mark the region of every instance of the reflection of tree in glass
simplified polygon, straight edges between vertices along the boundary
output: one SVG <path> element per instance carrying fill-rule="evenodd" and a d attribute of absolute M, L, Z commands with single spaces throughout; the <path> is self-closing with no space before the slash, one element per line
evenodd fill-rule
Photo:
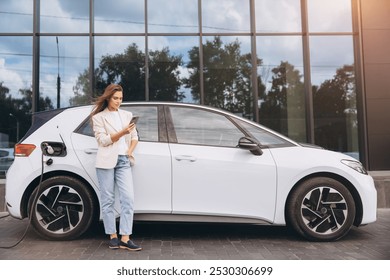
<path fill-rule="evenodd" d="M 272 69 L 272 86 L 268 92 L 263 92 L 260 96 L 261 105 L 259 107 L 260 122 L 274 130 L 289 136 L 298 140 L 306 140 L 298 138 L 307 136 L 304 131 L 305 127 L 305 103 L 304 86 L 300 72 L 294 66 L 287 62 L 282 61 L 279 66 Z M 296 138 L 292 136 L 296 134 Z M 290 122 L 296 122 L 293 124 Z"/>
<path fill-rule="evenodd" d="M 314 119 L 315 123 L 315 143 L 332 150 L 341 151 L 352 151 L 357 149 L 352 142 L 348 143 L 347 139 L 350 139 L 352 135 L 357 135 L 356 97 L 354 67 L 353 65 L 346 65 L 337 70 L 333 79 L 326 80 L 319 86 L 313 86 Z"/>
<path fill-rule="evenodd" d="M 224 44 L 218 35 L 211 41 L 207 40 L 203 47 L 203 64 L 204 86 L 204 104 L 223 109 L 251 118 L 253 117 L 253 101 L 251 75 L 252 75 L 252 65 L 251 54 L 241 54 L 241 48 L 240 43 L 237 38 L 234 42 Z M 190 61 L 187 66 L 190 70 L 190 77 L 185 80 L 186 87 L 191 89 L 192 97 L 196 102 L 201 100 L 199 79 L 199 47 L 194 47 L 189 52 Z M 258 82 L 260 92 L 263 87 L 259 77 Z M 261 59 L 256 59 L 257 66 L 261 65 Z"/>
<path fill-rule="evenodd" d="M 241 45 L 237 38 L 234 42 L 224 43 L 220 37 L 216 36 L 213 40 L 209 40 L 202 46 L 203 56 L 203 79 L 204 95 L 201 99 L 199 47 L 193 47 L 189 52 L 189 61 L 186 66 L 189 73 L 188 78 L 180 79 L 180 69 L 183 64 L 182 56 L 171 55 L 169 48 L 165 48 L 149 52 L 148 67 L 149 100 L 174 101 L 182 101 L 185 96 L 180 90 L 182 85 L 191 90 L 191 94 L 194 101 L 215 107 L 225 109 L 253 120 L 253 96 L 252 69 L 257 69 L 263 61 L 256 57 L 256 66 L 252 68 L 252 58 L 250 53 L 246 54 L 241 54 Z M 356 99 L 353 66 L 345 66 L 337 70 L 333 79 L 324 81 L 320 86 L 313 86 L 313 97 L 315 132 L 315 143 L 329 149 L 341 151 L 356 150 L 357 142 L 353 139 L 357 132 Z M 260 123 L 265 125 L 298 141 L 307 141 L 304 85 L 301 73 L 295 67 L 287 61 L 281 61 L 280 65 L 272 69 L 272 81 L 271 87 L 267 92 L 260 76 L 257 77 Z M 128 101 L 145 100 L 145 55 L 136 44 L 132 44 L 123 53 L 103 56 L 98 67 L 95 71 L 95 90 L 91 90 L 89 78 L 87 69 L 80 75 L 74 90 L 75 95 L 70 101 L 70 105 L 91 104 L 91 91 L 96 95 L 101 94 L 106 86 L 110 83 L 120 83 L 124 89 L 124 100 Z"/>
<path fill-rule="evenodd" d="M 0 82 L 0 133 L 5 133 L 3 134 L 9 135 L 9 142 L 15 142 L 18 133 L 22 137 L 27 131 L 31 125 L 32 99 L 32 93 L 31 89 L 19 89 L 19 94 L 23 97 L 19 98 L 13 98 L 9 93 L 9 88 L 3 85 L 3 82 Z M 40 97 L 39 100 L 39 106 L 38 104 L 39 111 L 43 111 L 48 110 L 54 108 L 51 99 L 48 97 Z M 16 131 L 15 127 L 16 127 L 10 119 L 10 113 L 16 118 L 20 125 L 19 132 Z"/>
<path fill-rule="evenodd" d="M 136 44 L 132 44 L 121 54 L 107 55 L 102 57 L 99 66 L 95 71 L 95 79 L 96 85 L 94 91 L 91 91 L 89 87 L 89 79 L 87 69 L 83 73 L 79 75 L 77 83 L 74 89 L 75 96 L 70 101 L 71 105 L 91 103 L 88 96 L 90 92 L 95 92 L 95 96 L 102 94 L 106 86 L 111 83 L 118 83 L 124 88 L 124 101 L 140 101 L 145 100 L 145 54 L 140 50 Z M 150 51 L 148 60 L 149 62 L 149 100 L 170 101 L 180 101 L 184 98 L 184 94 L 178 91 L 181 84 L 179 66 L 182 66 L 182 57 L 170 55 L 169 47 L 161 50 Z"/>
<path fill-rule="evenodd" d="M 150 100 L 161 101 L 182 101 L 185 97 L 184 93 L 179 91 L 181 84 L 179 66 L 182 66 L 182 56 L 174 56 L 169 54 L 169 48 L 165 48 L 160 51 L 151 51 L 149 54 L 149 92 Z"/>

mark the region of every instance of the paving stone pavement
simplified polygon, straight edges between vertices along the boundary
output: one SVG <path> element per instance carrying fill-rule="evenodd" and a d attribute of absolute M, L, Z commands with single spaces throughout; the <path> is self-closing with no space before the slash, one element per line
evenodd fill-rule
<path fill-rule="evenodd" d="M 348 235 L 341 240 L 334 242 L 309 242 L 301 239 L 289 231 L 286 227 L 224 224 L 189 224 L 167 223 L 134 223 L 134 240 L 144 248 L 139 252 L 131 252 L 124 250 L 109 250 L 107 244 L 107 238 L 104 233 L 102 224 L 97 225 L 81 238 L 73 241 L 49 241 L 42 239 L 34 232 L 32 228 L 28 228 L 24 239 L 15 247 L 8 249 L 0 248 L 0 260 L 135 260 L 390 260 L 390 208 L 378 209 L 378 219 L 375 223 L 359 228 L 352 228 Z M 0 219 L 0 247 L 6 247 L 16 243 L 27 229 L 28 220 L 18 220 L 9 216 Z"/>

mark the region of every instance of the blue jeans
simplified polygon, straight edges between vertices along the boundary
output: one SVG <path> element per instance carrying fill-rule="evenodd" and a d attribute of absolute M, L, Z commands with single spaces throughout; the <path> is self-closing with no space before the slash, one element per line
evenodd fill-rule
<path fill-rule="evenodd" d="M 96 172 L 100 187 L 100 193 L 102 217 L 106 235 L 107 234 L 112 234 L 116 233 L 116 221 L 114 205 L 115 205 L 115 190 L 119 190 L 119 197 L 121 208 L 119 227 L 119 235 L 131 235 L 132 233 L 134 209 L 133 210 L 134 201 L 133 178 L 129 160 L 127 156 L 119 154 L 116 166 L 112 169 L 108 169 L 96 168 Z"/>

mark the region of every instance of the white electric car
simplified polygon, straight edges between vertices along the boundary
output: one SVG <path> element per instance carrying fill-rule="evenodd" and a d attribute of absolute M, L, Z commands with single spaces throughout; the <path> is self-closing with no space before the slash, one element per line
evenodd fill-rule
<path fill-rule="evenodd" d="M 297 143 L 262 126 L 227 112 L 208 107 L 189 104 L 144 102 L 140 103 L 124 103 L 120 108 L 131 111 L 140 118 L 137 124 L 140 140 L 134 154 L 136 161 L 133 171 L 135 188 L 135 219 L 139 221 L 168 221 L 246 223 L 290 226 L 298 233 L 309 240 L 324 241 L 336 240 L 347 234 L 351 227 L 371 223 L 376 220 L 377 195 L 373 180 L 367 173 L 360 162 L 344 154 L 330 151 L 314 146 Z M 67 240 L 77 238 L 100 218 L 99 189 L 94 165 L 97 148 L 89 117 L 92 106 L 82 106 L 35 113 L 33 125 L 22 140 L 15 147 L 15 159 L 7 174 L 6 183 L 6 202 L 8 211 L 12 216 L 20 219 L 30 217 L 35 230 L 44 238 L 55 240 Z M 120 216 L 119 201 L 116 208 Z"/>

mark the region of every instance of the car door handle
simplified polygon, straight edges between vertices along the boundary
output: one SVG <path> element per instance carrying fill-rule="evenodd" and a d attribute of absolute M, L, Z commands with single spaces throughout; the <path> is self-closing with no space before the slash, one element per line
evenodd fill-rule
<path fill-rule="evenodd" d="M 99 149 L 93 148 L 87 148 L 89 149 L 85 149 L 84 152 L 87 154 L 96 154 L 98 150 Z"/>
<path fill-rule="evenodd" d="M 175 156 L 175 159 L 178 161 L 186 161 L 195 162 L 197 159 L 195 157 L 187 155 L 178 155 L 180 156 Z"/>

